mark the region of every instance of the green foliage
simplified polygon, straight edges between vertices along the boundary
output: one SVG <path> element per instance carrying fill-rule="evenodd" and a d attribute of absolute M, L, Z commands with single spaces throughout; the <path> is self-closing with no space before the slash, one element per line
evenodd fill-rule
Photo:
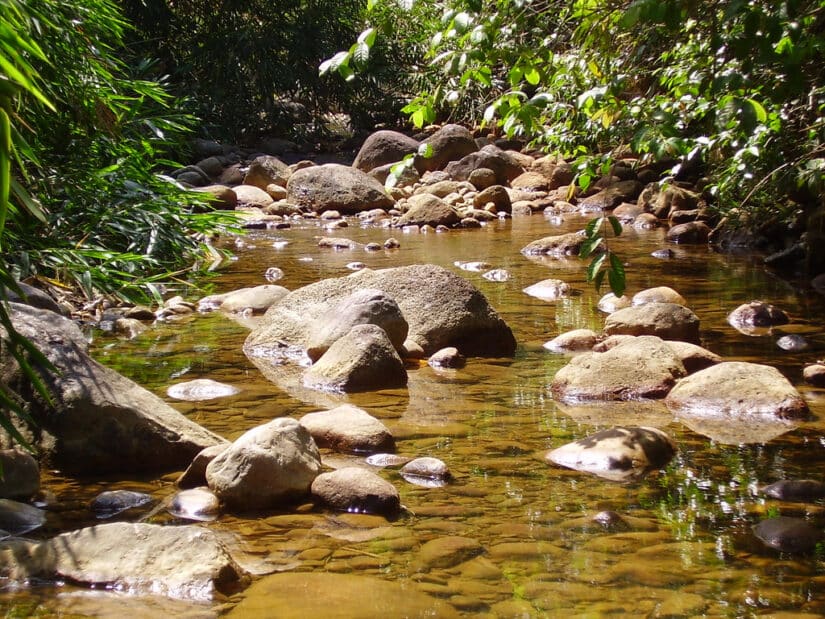
<path fill-rule="evenodd" d="M 587 281 L 593 283 L 597 291 L 600 290 L 606 275 L 611 290 L 616 297 L 621 297 L 624 293 L 626 286 L 626 276 L 624 266 L 619 256 L 609 249 L 607 227 L 615 238 L 622 233 L 622 223 L 614 216 L 603 213 L 600 217 L 590 220 L 585 228 L 585 240 L 580 248 L 579 255 L 582 259 L 592 258 L 586 273 Z"/>

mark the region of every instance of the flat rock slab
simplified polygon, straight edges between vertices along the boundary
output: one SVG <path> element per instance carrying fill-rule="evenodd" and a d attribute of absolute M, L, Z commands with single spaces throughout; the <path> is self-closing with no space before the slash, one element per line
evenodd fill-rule
<path fill-rule="evenodd" d="M 383 423 L 362 409 L 349 404 L 345 404 L 330 410 L 308 413 L 299 420 L 300 424 L 306 428 L 320 447 L 328 447 L 339 451 L 367 453 L 375 453 L 394 449 L 394 440 L 392 434 Z"/>
<path fill-rule="evenodd" d="M 668 344 L 659 338 L 651 336 L 642 336 L 624 341 L 605 352 L 585 352 L 573 358 L 568 365 L 558 370 L 549 388 L 555 398 L 564 402 L 576 402 L 600 400 L 633 400 L 664 397 L 686 372 L 684 365 Z"/>
<path fill-rule="evenodd" d="M 639 479 L 651 471 L 665 466 L 676 455 L 676 448 L 671 439 L 662 431 L 652 427 L 618 427 L 598 432 L 585 438 L 562 446 L 547 453 L 545 459 L 549 462 L 576 470 L 590 473 L 615 481 L 633 481 Z"/>
<path fill-rule="evenodd" d="M 191 600 L 210 600 L 218 593 L 229 594 L 243 586 L 247 577 L 211 531 L 197 526 L 168 527 L 149 524 L 111 523 L 62 534 L 52 539 L 41 542 L 19 539 L 0 542 L 0 573 L 3 577 L 22 582 L 31 579 L 63 580 L 95 587 L 105 587 L 136 594 L 147 593 Z"/>
<path fill-rule="evenodd" d="M 269 619 L 273 617 L 280 619 L 305 619 L 322 616 L 326 619 L 374 619 L 378 617 L 394 617 L 451 619 L 459 616 L 454 608 L 446 602 L 423 593 L 413 585 L 389 581 L 370 576 L 313 572 L 275 574 L 261 579 L 246 590 L 243 599 L 227 616 L 231 619 Z"/>
<path fill-rule="evenodd" d="M 789 381 L 776 369 L 770 366 L 744 362 L 723 362 L 695 373 L 682 380 L 667 396 L 666 404 L 673 412 L 681 417 L 710 417 L 748 423 L 750 419 L 761 417 L 776 419 L 798 420 L 806 418 L 809 414 L 807 403 Z"/>

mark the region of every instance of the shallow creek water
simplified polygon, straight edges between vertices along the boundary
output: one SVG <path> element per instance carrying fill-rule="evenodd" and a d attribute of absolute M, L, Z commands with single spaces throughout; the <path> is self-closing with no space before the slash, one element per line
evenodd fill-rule
<path fill-rule="evenodd" d="M 769 514 L 803 515 L 820 528 L 825 527 L 825 505 L 780 503 L 758 494 L 760 485 L 795 476 L 821 479 L 825 453 L 825 394 L 802 384 L 802 366 L 825 355 L 825 298 L 766 274 L 756 258 L 721 256 L 703 247 L 672 246 L 676 256 L 665 261 L 649 255 L 666 244 L 663 231 L 626 231 L 613 245 L 627 263 L 629 294 L 661 284 L 678 289 L 701 320 L 703 346 L 729 359 L 776 365 L 808 399 L 814 419 L 762 444 L 728 444 L 720 429 L 687 428 L 663 408 L 633 404 L 572 408 L 554 403 L 546 387 L 567 358 L 542 349 L 542 343 L 571 328 L 601 328 L 605 316 L 595 308 L 601 295 L 584 281 L 585 267 L 580 260 L 528 259 L 518 251 L 531 240 L 582 228 L 587 219 L 575 215 L 558 224 L 538 214 L 444 234 L 411 234 L 357 224 L 326 234 L 317 221 L 298 222 L 289 230 L 252 231 L 237 243 L 235 260 L 215 282 L 217 293 L 263 283 L 266 267 L 279 266 L 286 275 L 279 283 L 291 289 L 328 277 L 347 275 L 353 260 L 377 268 L 427 262 L 448 267 L 474 283 L 511 326 L 520 345 L 514 359 L 471 359 L 461 371 L 436 371 L 424 364 L 410 368 L 410 388 L 338 397 L 289 392 L 265 380 L 241 350 L 247 328 L 221 314 L 197 315 L 181 323 L 158 324 L 131 342 L 95 332 L 94 356 L 152 390 L 198 423 L 230 439 L 275 417 L 300 415 L 348 401 L 381 419 L 395 433 L 399 454 L 444 459 L 456 478 L 447 487 L 429 488 L 408 484 L 392 469 L 379 472 L 398 487 L 407 511 L 394 522 L 374 515 L 332 513 L 307 504 L 279 512 L 224 515 L 206 526 L 222 533 L 244 566 L 255 572 L 342 573 L 402 583 L 410 602 L 387 601 L 385 616 L 438 616 L 435 603 L 465 616 L 515 617 L 566 616 L 737 617 L 761 615 L 797 617 L 825 615 L 825 552 L 795 557 L 766 549 L 751 535 L 751 527 Z M 13 615 L 110 616 L 215 616 L 230 612 L 240 602 L 268 609 L 262 616 L 285 617 L 317 612 L 330 592 L 309 590 L 287 602 L 279 598 L 250 600 L 251 592 L 203 605 L 74 588 L 46 586 L 0 596 L 0 608 Z M 616 424 L 656 425 L 670 434 L 681 450 L 665 470 L 628 485 L 546 465 L 542 457 L 547 450 Z M 158 502 L 174 493 L 176 473 L 153 479 L 69 479 L 50 471 L 43 482 L 56 507 L 41 537 L 95 522 L 86 505 L 101 490 L 122 488 L 150 492 Z M 775 303 L 793 317 L 780 332 L 804 335 L 811 347 L 797 354 L 776 346 L 777 333 L 751 338 L 729 327 L 724 318 L 736 306 L 753 298 Z M 242 388 L 238 396 L 186 404 L 166 397 L 170 384 L 206 377 Z M 318 249 L 319 236 L 343 236 L 363 243 L 398 237 L 401 249 L 374 253 Z M 551 276 L 569 282 L 577 294 L 550 304 L 522 293 L 524 287 Z M 351 591 L 335 592 L 336 605 L 321 616 L 356 616 L 364 596 L 379 595 L 354 584 Z M 481 549 L 462 556 L 433 552 L 431 541 L 455 536 L 476 540 Z M 455 261 L 484 261 L 511 274 L 509 282 L 494 282 L 454 266 Z M 590 520 L 603 509 L 620 513 L 630 527 L 613 531 Z M 358 462 L 360 458 L 326 452 L 329 466 Z M 150 506 L 119 515 L 124 521 L 146 518 Z M 182 523 L 160 511 L 147 520 L 171 525 Z M 419 591 L 434 601 L 430 611 L 412 596 Z"/>

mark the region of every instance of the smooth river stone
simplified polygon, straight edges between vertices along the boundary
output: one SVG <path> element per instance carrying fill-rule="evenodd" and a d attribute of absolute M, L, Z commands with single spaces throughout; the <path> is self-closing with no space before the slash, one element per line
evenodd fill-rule
<path fill-rule="evenodd" d="M 449 536 L 436 538 L 425 543 L 419 551 L 413 566 L 416 571 L 427 571 L 437 568 L 450 568 L 484 553 L 484 548 L 477 540 L 459 536 Z"/>
<path fill-rule="evenodd" d="M 767 546 L 776 550 L 789 553 L 805 553 L 813 551 L 823 537 L 822 531 L 800 518 L 786 517 L 781 516 L 762 521 L 753 527 L 754 535 Z"/>
<path fill-rule="evenodd" d="M 145 493 L 126 490 L 101 491 L 90 503 L 90 507 L 98 519 L 105 519 L 110 518 L 129 509 L 147 504 L 152 500 L 151 496 Z"/>
<path fill-rule="evenodd" d="M 412 460 L 412 458 L 395 454 L 383 453 L 377 453 L 369 456 L 365 459 L 366 463 L 372 466 L 381 467 L 397 467 L 405 465 Z"/>
<path fill-rule="evenodd" d="M 232 619 L 276 618 L 281 619 L 306 619 L 316 617 L 327 619 L 374 619 L 378 617 L 398 617 L 451 619 L 459 616 L 454 608 L 445 602 L 422 592 L 414 586 L 388 581 L 373 577 L 350 574 L 319 573 L 285 573 L 268 576 L 255 583 L 244 592 L 243 600 L 226 616 Z"/>
<path fill-rule="evenodd" d="M 239 388 L 209 379 L 196 379 L 194 380 L 170 386 L 167 390 L 167 395 L 172 398 L 187 401 L 202 401 L 231 396 L 240 392 Z"/>
<path fill-rule="evenodd" d="M 199 487 L 180 491 L 172 498 L 166 510 L 172 515 L 178 518 L 197 521 L 211 521 L 216 519 L 220 512 L 220 501 L 216 495 L 206 488 Z"/>
<path fill-rule="evenodd" d="M 808 502 L 820 499 L 825 497 L 825 483 L 817 480 L 807 479 L 801 479 L 797 480 L 782 480 L 771 484 L 763 488 L 761 492 L 769 497 L 780 500 L 792 502 Z"/>
<path fill-rule="evenodd" d="M 22 535 L 40 527 L 46 522 L 46 513 L 42 510 L 27 504 L 7 499 L 0 499 L 0 529 L 12 535 Z"/>
<path fill-rule="evenodd" d="M 546 279 L 529 286 L 523 289 L 523 293 L 545 301 L 555 301 L 561 298 L 564 298 L 570 295 L 571 291 L 570 285 L 561 280 L 555 279 Z"/>

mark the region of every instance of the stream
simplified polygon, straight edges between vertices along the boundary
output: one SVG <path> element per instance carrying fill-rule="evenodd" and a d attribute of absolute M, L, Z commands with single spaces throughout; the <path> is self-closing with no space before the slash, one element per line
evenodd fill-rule
<path fill-rule="evenodd" d="M 396 521 L 373 515 L 335 513 L 307 504 L 289 510 L 247 514 L 227 513 L 206 526 L 222 534 L 242 565 L 255 573 L 345 574 L 397 583 L 410 593 L 409 607 L 388 595 L 384 616 L 438 616 L 438 610 L 420 607 L 420 595 L 467 617 L 749 617 L 812 617 L 825 615 L 825 550 L 798 556 L 771 551 L 752 535 L 751 527 L 770 515 L 803 516 L 820 529 L 825 528 L 825 503 L 784 503 L 765 497 L 758 489 L 779 479 L 821 478 L 825 459 L 825 392 L 803 384 L 802 367 L 825 356 L 825 297 L 766 273 L 758 257 L 721 255 L 704 246 L 671 245 L 673 258 L 654 258 L 650 253 L 667 246 L 664 230 L 626 230 L 610 244 L 626 263 L 629 295 L 646 288 L 668 285 L 678 291 L 701 320 L 702 345 L 728 360 L 748 361 L 776 366 L 807 399 L 813 419 L 762 444 L 728 444 L 728 433 L 676 423 L 665 408 L 637 403 L 574 407 L 554 403 L 546 387 L 569 358 L 546 350 L 541 344 L 576 327 L 601 330 L 605 315 L 596 308 L 602 294 L 585 281 L 585 263 L 578 259 L 527 258 L 519 250 L 537 238 L 582 229 L 588 218 L 566 214 L 562 222 L 538 214 L 495 221 L 479 229 L 424 234 L 379 227 L 361 227 L 357 218 L 348 218 L 349 227 L 327 232 L 318 220 L 299 220 L 288 229 L 251 230 L 244 238 L 226 240 L 236 257 L 213 282 L 215 293 L 262 284 L 267 267 L 280 267 L 285 277 L 276 283 L 292 289 L 326 278 L 348 275 L 354 261 L 374 269 L 429 262 L 451 269 L 477 286 L 514 331 L 519 346 L 514 359 L 471 358 L 461 370 L 435 370 L 424 363 L 409 369 L 410 388 L 336 396 L 297 396 L 267 381 L 241 351 L 248 327 L 221 313 L 195 315 L 180 322 L 158 323 L 132 341 L 95 331 L 92 346 L 93 356 L 154 392 L 191 419 L 232 441 L 252 427 L 282 416 L 296 417 L 348 401 L 380 419 L 394 434 L 399 455 L 437 457 L 447 463 L 455 478 L 443 488 L 409 484 L 392 468 L 378 472 L 397 487 L 406 510 Z M 9 617 L 246 616 L 233 608 L 267 608 L 265 616 L 288 617 L 317 613 L 328 596 L 335 602 L 323 616 L 356 617 L 365 597 L 383 594 L 354 580 L 347 591 L 308 590 L 290 599 L 249 590 L 212 603 L 199 604 L 63 586 L 40 586 L 0 594 L 0 609 Z M 624 424 L 657 426 L 669 434 L 679 448 L 678 456 L 665 468 L 635 483 L 621 484 L 548 465 L 542 457 L 549 450 L 602 429 Z M 101 490 L 126 489 L 150 493 L 157 502 L 174 495 L 177 472 L 150 479 L 70 479 L 55 471 L 43 471 L 43 488 L 61 508 L 50 515 L 43 537 L 96 523 L 87 503 Z M 756 299 L 773 303 L 790 314 L 791 323 L 759 337 L 745 336 L 726 323 L 726 315 L 740 304 Z M 237 395 L 203 402 L 181 402 L 165 395 L 170 384 L 206 377 L 241 388 Z M 433 558 L 421 550 L 431 541 L 455 537 L 473 540 L 481 550 L 464 557 Z M 564 280 L 576 291 L 568 298 L 546 303 L 521 291 L 547 277 Z M 121 514 L 118 519 L 173 524 L 184 522 L 146 506 Z M 338 251 L 316 247 L 320 236 L 342 236 L 359 242 L 359 249 Z M 780 334 L 802 335 L 810 345 L 802 352 L 786 352 L 775 344 Z M 593 516 L 607 509 L 624 516 L 626 527 L 619 529 L 594 523 Z M 321 450 L 327 467 L 363 462 L 363 458 Z M 362 244 L 397 237 L 400 249 L 365 252 Z M 484 271 L 505 268 L 509 281 L 489 281 Z M 456 262 L 485 261 L 488 269 L 463 271 Z"/>

